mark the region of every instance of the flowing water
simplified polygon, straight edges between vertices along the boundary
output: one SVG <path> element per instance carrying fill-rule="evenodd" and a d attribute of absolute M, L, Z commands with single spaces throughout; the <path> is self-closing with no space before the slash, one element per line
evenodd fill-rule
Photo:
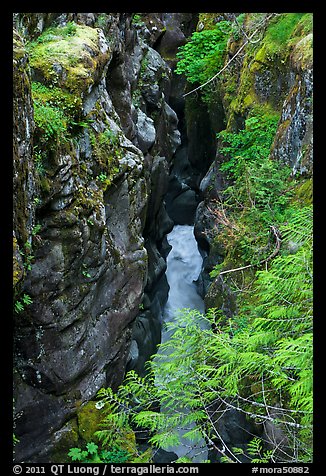
<path fill-rule="evenodd" d="M 196 309 L 202 313 L 204 313 L 205 308 L 203 300 L 197 291 L 196 282 L 201 270 L 202 260 L 194 234 L 194 227 L 189 225 L 176 225 L 167 237 L 168 241 L 172 248 L 167 258 L 167 266 L 166 275 L 170 288 L 167 302 L 165 306 L 163 317 L 164 323 L 173 321 L 176 317 L 176 310 L 183 308 Z M 181 429 L 179 434 L 181 438 L 181 445 L 167 449 L 175 453 L 179 456 L 177 457 L 187 456 L 191 458 L 193 462 L 201 462 L 207 458 L 207 448 L 204 440 L 194 444 L 182 438 L 182 434 L 186 431 Z M 169 333 L 163 324 L 162 337 L 162 344 L 169 338 Z M 165 408 L 160 408 L 163 413 Z"/>
<path fill-rule="evenodd" d="M 172 248 L 167 258 L 167 266 L 166 275 L 170 288 L 167 302 L 165 306 L 163 318 L 164 322 L 168 322 L 174 319 L 176 309 L 185 308 L 196 309 L 203 313 L 205 309 L 203 299 L 199 296 L 195 282 L 201 270 L 202 262 L 202 257 L 199 252 L 197 242 L 194 236 L 194 227 L 189 225 L 176 225 L 167 237 L 168 241 Z M 164 337 L 164 331 L 162 337 Z"/>

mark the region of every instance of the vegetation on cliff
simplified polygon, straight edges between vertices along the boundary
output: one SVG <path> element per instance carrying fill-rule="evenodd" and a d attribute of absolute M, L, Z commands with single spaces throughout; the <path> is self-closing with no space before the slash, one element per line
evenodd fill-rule
<path fill-rule="evenodd" d="M 215 449 L 221 462 L 242 462 L 244 451 L 248 462 L 308 462 L 312 460 L 312 197 L 311 175 L 296 175 L 293 168 L 272 158 L 275 138 L 279 127 L 288 127 L 281 122 L 282 103 L 290 88 L 285 78 L 293 50 L 311 31 L 311 14 L 282 14 L 270 16 L 259 14 L 246 14 L 235 20 L 212 21 L 212 15 L 200 16 L 206 22 L 180 50 L 177 74 L 185 74 L 190 83 L 203 85 L 217 73 L 258 25 L 257 41 L 248 42 L 240 69 L 226 70 L 219 83 L 204 92 L 206 102 L 212 105 L 216 99 L 214 87 L 221 92 L 228 121 L 226 129 L 218 133 L 218 155 L 219 167 L 227 186 L 214 197 L 214 182 L 206 198 L 215 221 L 214 236 L 220 259 L 211 272 L 212 284 L 208 295 L 215 306 L 202 317 L 196 311 L 182 310 L 171 328 L 172 338 L 161 346 L 161 352 L 148 365 L 148 376 L 141 378 L 131 371 L 116 395 L 109 388 L 99 393 L 103 405 L 110 404 L 110 419 L 125 427 L 149 431 L 149 443 L 155 448 L 169 449 L 171 445 L 181 444 L 179 429 L 187 426 L 190 430 L 182 436 L 191 443 L 204 438 L 211 449 Z M 234 410 L 243 413 L 256 429 L 256 436 L 245 449 L 232 447 L 221 440 L 218 421 L 224 413 Z M 229 319 L 221 308 L 221 293 L 226 286 L 236 297 L 236 313 Z M 307 50 L 300 58 L 308 65 L 310 54 Z M 204 319 L 209 325 L 205 331 L 198 323 Z M 279 77 L 279 87 L 273 82 Z M 165 412 L 158 411 L 163 404 Z"/>

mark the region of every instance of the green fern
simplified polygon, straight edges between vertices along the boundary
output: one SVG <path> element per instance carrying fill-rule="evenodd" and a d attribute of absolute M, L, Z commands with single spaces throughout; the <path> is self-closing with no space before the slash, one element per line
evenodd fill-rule
<path fill-rule="evenodd" d="M 130 459 L 131 455 L 128 451 L 121 449 L 114 449 L 110 451 L 106 450 L 99 450 L 99 446 L 92 442 L 86 443 L 86 450 L 82 450 L 79 448 L 71 448 L 68 455 L 73 462 L 88 463 L 125 463 Z"/>
<path fill-rule="evenodd" d="M 308 462 L 311 457 L 312 411 L 312 240 L 311 207 L 300 210 L 293 208 L 287 212 L 287 223 L 281 226 L 283 241 L 279 255 L 270 262 L 268 268 L 257 272 L 251 290 L 250 300 L 238 299 L 238 314 L 235 322 L 246 322 L 234 331 L 233 324 L 225 319 L 221 312 L 212 309 L 202 316 L 198 311 L 185 309 L 178 312 L 174 322 L 166 325 L 172 337 L 160 347 L 160 353 L 148 363 L 148 374 L 142 378 L 133 371 L 128 373 L 124 383 L 115 394 L 111 389 L 103 389 L 98 393 L 103 405 L 107 407 L 107 415 L 103 423 L 103 429 L 98 434 L 105 443 L 112 444 L 112 427 L 117 435 L 122 427 L 147 432 L 148 440 L 153 447 L 167 449 L 172 445 L 189 444 L 206 438 L 219 439 L 211 419 L 210 408 L 222 401 L 226 409 L 237 409 L 256 422 L 271 421 L 283 431 L 296 450 L 296 462 Z M 275 462 L 274 448 L 265 450 L 260 439 L 254 439 L 249 443 L 246 455 L 254 463 Z M 241 450 L 229 448 L 228 456 L 221 457 L 221 461 L 233 462 Z M 300 246 L 289 252 L 288 243 L 300 239 Z M 179 431 L 185 428 L 184 440 L 180 442 Z M 276 407 L 279 412 L 271 417 Z M 111 440 L 107 437 L 111 430 Z"/>

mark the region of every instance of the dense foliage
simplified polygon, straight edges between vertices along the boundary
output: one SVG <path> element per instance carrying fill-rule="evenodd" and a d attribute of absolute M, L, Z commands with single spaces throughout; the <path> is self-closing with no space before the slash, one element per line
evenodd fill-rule
<path fill-rule="evenodd" d="M 103 449 L 99 450 L 99 446 L 92 442 L 86 443 L 86 449 L 82 450 L 78 448 L 71 448 L 68 454 L 72 461 L 76 462 L 85 463 L 124 463 L 128 461 L 130 455 L 127 450 L 120 449 L 116 449 L 109 451 Z"/>
<path fill-rule="evenodd" d="M 282 228 L 284 243 L 296 243 L 296 250 L 285 248 L 281 254 L 271 262 L 269 269 L 259 271 L 249 300 L 241 299 L 238 314 L 234 320 L 227 320 L 220 311 L 212 309 L 204 316 L 193 310 L 180 311 L 175 322 L 169 325 L 172 335 L 168 342 L 161 345 L 160 353 L 150 362 L 148 375 L 143 379 L 133 372 L 129 373 L 124 384 L 115 395 L 111 389 L 102 389 L 99 394 L 103 403 L 109 404 L 109 408 L 106 433 L 110 433 L 111 424 L 149 430 L 149 442 L 155 447 L 167 449 L 188 440 L 190 445 L 199 441 L 199 453 L 204 440 L 221 454 L 220 437 L 217 423 L 222 414 L 233 409 L 242 412 L 262 427 L 270 422 L 281 431 L 287 443 L 279 448 L 276 439 L 264 442 L 256 439 L 255 444 L 261 445 L 261 451 L 254 455 L 250 453 L 250 444 L 247 456 L 257 460 L 257 454 L 261 453 L 261 461 L 311 461 L 312 403 L 312 243 L 311 206 L 301 209 L 293 211 L 287 223 Z M 243 451 L 229 447 L 222 441 L 227 450 L 224 456 L 234 462 Z"/>
<path fill-rule="evenodd" d="M 209 79 L 222 67 L 226 51 L 226 47 L 232 24 L 228 21 L 221 21 L 211 30 L 204 30 L 200 32 L 194 32 L 188 42 L 179 48 L 177 55 L 179 59 L 175 72 L 178 74 L 184 74 L 189 82 L 194 83 L 203 83 Z"/>
<path fill-rule="evenodd" d="M 224 247 L 224 265 L 233 260 L 257 263 L 268 256 L 271 250 L 270 233 L 270 227 L 279 225 L 284 221 L 295 185 L 294 181 L 290 185 L 291 169 L 269 158 L 270 151 L 277 127 L 278 115 L 255 107 L 250 114 L 245 122 L 245 128 L 237 132 L 222 131 L 218 134 L 221 144 L 219 151 L 223 160 L 220 168 L 230 183 L 220 194 L 221 200 L 216 205 L 216 220 L 218 227 L 218 234 L 216 238 Z M 213 278 L 218 273 L 212 272 Z"/>

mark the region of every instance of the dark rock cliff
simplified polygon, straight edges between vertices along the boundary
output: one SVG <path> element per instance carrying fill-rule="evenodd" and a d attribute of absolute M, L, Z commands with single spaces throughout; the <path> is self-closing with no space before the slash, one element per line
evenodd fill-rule
<path fill-rule="evenodd" d="M 14 402 L 15 434 L 20 439 L 15 448 L 15 460 L 29 462 L 50 462 L 56 449 L 75 425 L 76 411 L 93 397 L 102 386 L 118 387 L 128 367 L 140 371 L 160 340 L 160 316 L 168 290 L 165 281 L 165 262 L 162 253 L 164 237 L 174 224 L 166 213 L 163 199 L 168 187 L 169 164 L 180 142 L 177 115 L 168 103 L 171 81 L 171 69 L 154 47 L 167 31 L 161 14 L 148 14 L 140 21 L 132 21 L 131 14 L 67 13 L 20 13 L 14 15 L 14 288 L 16 302 L 25 303 L 15 315 L 14 353 Z"/>

